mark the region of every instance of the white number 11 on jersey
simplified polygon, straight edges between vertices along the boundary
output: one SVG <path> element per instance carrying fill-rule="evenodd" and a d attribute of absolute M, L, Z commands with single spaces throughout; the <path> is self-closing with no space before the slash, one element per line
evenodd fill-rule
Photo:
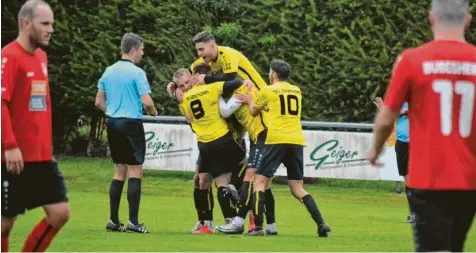
<path fill-rule="evenodd" d="M 461 137 L 465 138 L 469 137 L 471 133 L 473 112 L 475 105 L 474 106 L 475 92 L 475 84 L 469 81 L 456 81 L 454 87 L 454 93 L 462 96 L 459 117 L 459 133 Z M 433 91 L 440 94 L 440 102 L 441 106 L 440 108 L 441 126 L 442 134 L 446 136 L 450 135 L 452 131 L 453 93 L 453 88 L 452 81 L 448 80 L 435 80 L 432 85 Z"/>

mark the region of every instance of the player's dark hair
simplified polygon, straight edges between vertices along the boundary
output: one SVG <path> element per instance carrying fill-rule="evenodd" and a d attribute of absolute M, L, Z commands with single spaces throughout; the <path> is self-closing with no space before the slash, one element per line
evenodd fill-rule
<path fill-rule="evenodd" d="M 276 73 L 279 80 L 282 81 L 287 81 L 289 78 L 291 74 L 291 65 L 283 60 L 278 59 L 274 59 L 271 61 L 270 68 L 271 70 Z"/>
<path fill-rule="evenodd" d="M 36 9 L 39 5 L 43 5 L 48 7 L 51 8 L 48 3 L 45 2 L 41 0 L 27 0 L 22 6 L 18 14 L 17 19 L 19 27 L 20 30 L 21 28 L 21 23 L 23 19 L 27 19 L 31 20 L 34 18 Z"/>
<path fill-rule="evenodd" d="M 139 35 L 132 33 L 129 32 L 124 34 L 122 39 L 121 42 L 121 48 L 122 52 L 126 54 L 130 53 L 130 52 L 132 48 L 137 49 L 143 45 L 143 40 Z"/>
<path fill-rule="evenodd" d="M 203 62 L 205 63 L 196 64 L 198 65 L 194 66 L 193 71 L 194 75 L 195 73 L 202 74 L 208 74 L 211 70 L 210 66 L 208 65 L 210 64 Z"/>
<path fill-rule="evenodd" d="M 205 42 L 214 41 L 215 39 L 215 37 L 209 32 L 200 32 L 193 37 L 192 41 L 195 43 Z"/>

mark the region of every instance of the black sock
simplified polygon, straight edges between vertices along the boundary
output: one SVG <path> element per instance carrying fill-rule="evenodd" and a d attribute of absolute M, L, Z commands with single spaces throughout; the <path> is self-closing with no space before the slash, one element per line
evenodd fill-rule
<path fill-rule="evenodd" d="M 244 219 L 245 219 L 247 214 L 250 209 L 251 198 L 252 192 L 252 183 L 251 185 L 249 181 L 244 181 L 241 186 L 241 187 L 239 191 L 240 198 L 238 216 Z"/>
<path fill-rule="evenodd" d="M 324 224 L 324 221 L 320 212 L 318 208 L 316 203 L 310 193 L 302 198 L 302 201 L 311 215 L 316 224 L 319 225 Z"/>
<path fill-rule="evenodd" d="M 262 229 L 263 227 L 263 217 L 265 205 L 265 196 L 264 192 L 259 191 L 261 192 L 255 192 L 253 193 L 252 202 L 252 209 L 254 216 L 254 221 L 257 229 Z"/>
<path fill-rule="evenodd" d="M 210 207 L 207 211 L 207 215 L 208 219 L 206 220 L 213 220 L 213 216 L 214 202 L 213 188 L 209 188 L 208 191 L 208 195 L 209 207 Z"/>
<path fill-rule="evenodd" d="M 267 224 L 270 224 L 275 223 L 275 202 L 274 197 L 270 188 L 265 191 L 265 212 Z"/>
<path fill-rule="evenodd" d="M 231 196 L 231 195 L 225 187 L 219 187 L 217 191 L 217 197 L 222 210 L 223 215 L 225 219 L 228 218 L 232 218 L 236 216 L 236 210 L 232 203 Z"/>
<path fill-rule="evenodd" d="M 129 221 L 130 221 L 135 225 L 139 224 L 138 219 L 138 215 L 141 196 L 141 179 L 137 178 L 129 178 L 128 182 L 127 199 L 128 197 L 129 207 Z"/>
<path fill-rule="evenodd" d="M 109 193 L 110 197 L 110 220 L 116 224 L 119 224 L 119 210 L 120 202 L 124 184 L 124 181 L 120 181 L 115 179 L 113 179 L 110 185 Z"/>
<path fill-rule="evenodd" d="M 213 208 L 212 203 L 213 205 L 213 200 L 214 199 L 210 199 L 210 193 L 211 189 L 207 189 L 203 190 L 198 190 L 200 191 L 201 211 L 202 211 L 201 215 L 200 220 L 213 220 L 213 211 L 212 213 Z M 212 197 L 213 198 L 213 194 Z"/>
<path fill-rule="evenodd" d="M 202 206 L 203 206 L 201 202 L 202 200 L 202 198 L 200 190 L 198 188 L 194 188 L 193 194 L 194 198 L 194 202 L 197 213 L 198 219 L 200 221 L 204 220 L 203 218 L 203 214 L 204 210 L 202 210 Z"/>

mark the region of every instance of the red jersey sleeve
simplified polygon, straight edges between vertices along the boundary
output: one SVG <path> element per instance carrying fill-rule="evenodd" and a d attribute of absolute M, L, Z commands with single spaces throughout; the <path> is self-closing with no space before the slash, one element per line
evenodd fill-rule
<path fill-rule="evenodd" d="M 1 113 L 1 125 L 2 129 L 1 133 L 2 141 L 2 148 L 9 149 L 16 148 L 17 146 L 16 140 L 14 134 L 11 122 L 9 106 L 10 101 L 14 90 L 15 78 L 17 70 L 15 57 L 7 57 L 2 54 L 1 81 L 2 91 L 1 98 L 2 102 L 1 105 L 2 109 Z"/>
<path fill-rule="evenodd" d="M 400 110 L 405 101 L 409 100 L 410 87 L 412 80 L 412 73 L 413 69 L 410 62 L 407 51 L 405 51 L 398 57 L 394 64 L 390 81 L 384 100 L 384 104 L 389 107 L 395 112 L 400 112 Z"/>

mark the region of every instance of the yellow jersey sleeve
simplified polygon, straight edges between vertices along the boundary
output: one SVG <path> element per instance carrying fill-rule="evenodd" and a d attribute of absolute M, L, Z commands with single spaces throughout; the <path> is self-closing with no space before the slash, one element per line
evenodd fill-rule
<path fill-rule="evenodd" d="M 199 58 L 193 62 L 190 67 L 190 71 L 193 75 L 194 69 L 194 67 L 199 64 L 203 63 L 205 61 L 201 58 Z"/>
<path fill-rule="evenodd" d="M 254 107 L 258 109 L 262 109 L 266 106 L 267 106 L 270 96 L 269 97 L 270 90 L 265 88 L 263 89 L 261 89 L 258 94 L 256 100 Z"/>
<path fill-rule="evenodd" d="M 232 48 L 227 48 L 227 50 L 224 50 L 220 51 L 219 55 L 222 69 L 223 73 L 227 74 L 228 73 L 237 73 L 239 68 L 240 58 L 241 60 L 241 54 L 240 54 L 235 50 L 230 49 Z"/>

